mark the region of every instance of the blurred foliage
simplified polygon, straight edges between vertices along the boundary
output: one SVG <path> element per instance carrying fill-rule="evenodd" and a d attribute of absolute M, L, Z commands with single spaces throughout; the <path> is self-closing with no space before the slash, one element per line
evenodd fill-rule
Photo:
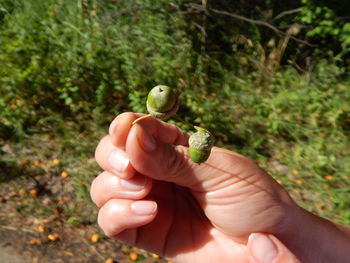
<path fill-rule="evenodd" d="M 350 223 L 349 205 L 345 197 L 349 194 L 350 152 L 349 140 L 350 122 L 350 79 L 348 75 L 349 35 L 349 14 L 338 6 L 348 6 L 345 0 L 334 6 L 326 1 L 307 0 L 295 1 L 239 1 L 137 0 L 133 1 L 97 0 L 2 0 L 0 6 L 0 136 L 17 142 L 18 151 L 37 134 L 48 133 L 60 138 L 57 154 L 64 155 L 69 165 L 71 159 L 93 154 L 93 143 L 85 143 L 83 149 L 76 144 L 76 137 L 83 133 L 85 140 L 94 140 L 105 131 L 113 117 L 123 111 L 145 112 L 145 98 L 149 89 L 158 84 L 165 84 L 176 88 L 181 93 L 181 105 L 178 117 L 170 120 L 190 132 L 191 125 L 203 125 L 215 133 L 218 145 L 241 152 L 259 161 L 268 170 L 270 160 L 277 160 L 297 173 L 273 174 L 281 179 L 287 188 L 296 189 L 304 195 L 299 200 L 312 211 L 317 202 L 328 202 L 327 210 L 318 212 L 346 223 Z M 86 184 L 93 175 L 91 169 L 83 175 L 77 173 L 74 183 L 80 194 L 88 199 Z M 239 14 L 250 21 L 234 18 L 226 13 Z M 300 187 L 292 183 L 297 179 L 307 182 Z M 266 23 L 285 33 L 279 33 L 268 27 Z M 334 177 L 331 182 L 323 177 L 330 174 Z"/>
<path fill-rule="evenodd" d="M 183 23 L 165 12 L 154 12 L 159 8 L 150 1 L 142 1 L 132 4 L 126 1 L 123 10 L 119 12 L 121 7 L 113 3 L 74 1 L 15 1 L 11 3 L 12 9 L 3 20 L 2 33 L 0 81 L 2 106 L 10 105 L 9 109 L 1 113 L 3 125 L 23 135 L 25 128 L 34 124 L 52 111 L 59 111 L 66 115 L 75 115 L 82 112 L 86 114 L 94 111 L 117 112 L 128 107 L 129 102 L 138 109 L 138 101 L 134 100 L 155 83 L 174 83 L 177 77 L 186 71 L 190 45 L 181 31 L 176 29 Z M 170 29 L 168 22 L 176 26 Z"/>
<path fill-rule="evenodd" d="M 345 1 L 338 1 L 337 5 L 330 3 L 325 3 L 325 1 L 301 0 L 302 4 L 301 11 L 297 18 L 305 27 L 305 35 L 322 46 L 321 50 L 327 51 L 329 56 L 332 56 L 336 54 L 342 56 L 349 53 L 350 43 L 350 27 L 349 14 L 339 10 L 342 8 L 350 9 L 350 4 Z"/>

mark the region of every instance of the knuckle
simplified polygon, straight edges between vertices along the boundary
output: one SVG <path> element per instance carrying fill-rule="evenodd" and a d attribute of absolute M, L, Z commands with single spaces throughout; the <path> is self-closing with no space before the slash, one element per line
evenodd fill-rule
<path fill-rule="evenodd" d="M 99 227 L 101 228 L 108 237 L 112 237 L 116 235 L 123 230 L 121 224 L 120 220 L 121 216 L 123 213 L 123 208 L 119 206 L 118 202 L 116 201 L 110 200 L 100 208 L 98 215 L 98 219 L 97 219 Z M 117 210 L 116 208 L 115 206 L 117 206 Z"/>
<path fill-rule="evenodd" d="M 100 160 L 105 148 L 106 142 L 107 144 L 109 140 L 110 140 L 109 135 L 107 135 L 103 137 L 98 144 L 95 150 L 95 154 L 94 155 L 96 162 L 100 163 L 99 162 Z"/>
<path fill-rule="evenodd" d="M 188 158 L 186 158 L 186 155 L 185 148 L 176 146 L 177 147 L 169 147 L 169 151 L 173 152 L 168 154 L 169 158 L 167 160 L 167 165 L 170 177 L 178 177 L 185 173 L 185 172 L 188 168 Z"/>

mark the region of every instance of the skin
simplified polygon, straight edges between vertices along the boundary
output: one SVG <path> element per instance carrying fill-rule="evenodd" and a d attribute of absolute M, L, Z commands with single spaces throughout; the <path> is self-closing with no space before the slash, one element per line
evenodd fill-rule
<path fill-rule="evenodd" d="M 340 230 L 331 223 L 308 213 L 296 205 L 285 190 L 251 160 L 234 152 L 214 147 L 208 160 L 200 165 L 192 162 L 188 155 L 188 136 L 177 127 L 151 118 L 144 119 L 133 126 L 132 122 L 143 114 L 125 113 L 118 116 L 111 124 L 108 135 L 101 140 L 96 150 L 95 158 L 104 171 L 93 181 L 91 188 L 91 197 L 99 208 L 98 223 L 107 236 L 121 240 L 165 257 L 174 262 L 254 262 L 299 262 L 297 258 L 303 262 L 345 262 L 345 261 L 321 261 L 329 256 L 304 245 L 316 241 L 311 239 L 323 238 L 320 233 L 329 234 L 335 238 L 334 247 L 350 240 L 344 228 Z M 253 252 L 260 249 L 266 257 L 274 249 L 275 255 L 266 261 L 257 260 Z M 302 234 L 311 230 L 309 241 Z M 267 239 L 251 238 L 254 237 L 267 237 Z M 314 261 L 318 256 L 321 260 Z"/>

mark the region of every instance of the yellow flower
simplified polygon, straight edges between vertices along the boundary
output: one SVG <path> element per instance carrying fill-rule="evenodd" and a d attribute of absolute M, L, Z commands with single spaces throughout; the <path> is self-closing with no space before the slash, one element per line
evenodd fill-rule
<path fill-rule="evenodd" d="M 133 252 L 131 252 L 129 256 L 131 260 L 136 261 L 138 257 L 138 254 Z"/>
<path fill-rule="evenodd" d="M 53 234 L 49 234 L 48 237 L 49 240 L 55 242 L 53 241 L 57 241 L 59 239 L 59 235 L 55 233 Z"/>
<path fill-rule="evenodd" d="M 111 258 L 107 258 L 105 262 L 106 263 L 114 263 L 114 260 Z"/>
<path fill-rule="evenodd" d="M 327 180 L 331 180 L 335 177 L 332 175 L 326 175 L 325 178 Z"/>
<path fill-rule="evenodd" d="M 95 243 L 99 242 L 100 238 L 101 237 L 97 234 L 93 234 L 91 237 L 91 241 Z"/>
<path fill-rule="evenodd" d="M 33 238 L 28 242 L 32 245 L 39 244 L 41 243 L 39 239 L 35 238 Z"/>
<path fill-rule="evenodd" d="M 18 192 L 20 196 L 22 196 L 26 194 L 26 190 L 22 188 L 21 189 L 20 188 Z"/>
<path fill-rule="evenodd" d="M 38 190 L 34 188 L 35 189 L 31 189 L 30 192 L 30 194 L 33 196 L 37 196 L 38 194 Z"/>
<path fill-rule="evenodd" d="M 323 210 L 324 209 L 324 205 L 320 204 L 316 204 L 316 209 L 319 210 Z"/>
<path fill-rule="evenodd" d="M 61 177 L 66 178 L 70 175 L 69 174 L 67 171 L 62 171 L 61 173 Z"/>
<path fill-rule="evenodd" d="M 300 185 L 304 182 L 300 179 L 296 179 L 295 182 L 297 185 Z"/>
<path fill-rule="evenodd" d="M 53 165 L 57 166 L 60 165 L 61 162 L 59 161 L 61 160 L 55 159 L 52 161 Z"/>
<path fill-rule="evenodd" d="M 38 227 L 38 231 L 39 233 L 43 233 L 46 232 L 46 227 L 43 225 L 39 225 Z"/>
<path fill-rule="evenodd" d="M 153 253 L 149 254 L 154 258 L 159 258 L 159 255 Z"/>

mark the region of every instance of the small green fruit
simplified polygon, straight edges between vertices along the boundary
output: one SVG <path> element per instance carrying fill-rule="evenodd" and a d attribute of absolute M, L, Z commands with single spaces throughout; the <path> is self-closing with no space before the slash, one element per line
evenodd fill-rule
<path fill-rule="evenodd" d="M 179 107 L 179 103 L 177 94 L 173 91 L 170 87 L 162 85 L 158 85 L 151 90 L 148 95 L 146 106 L 148 111 L 152 117 L 164 120 L 170 117 L 176 113 Z"/>
<path fill-rule="evenodd" d="M 189 154 L 192 161 L 196 163 L 200 163 L 204 162 L 209 158 L 210 154 L 211 151 L 204 150 L 200 150 L 193 148 L 189 148 Z"/>
<path fill-rule="evenodd" d="M 211 150 L 214 144 L 214 136 L 207 130 L 203 128 L 195 126 L 195 128 L 197 132 L 191 135 L 189 139 L 189 154 L 192 161 L 196 163 L 200 163 L 204 162 L 209 158 Z"/>

